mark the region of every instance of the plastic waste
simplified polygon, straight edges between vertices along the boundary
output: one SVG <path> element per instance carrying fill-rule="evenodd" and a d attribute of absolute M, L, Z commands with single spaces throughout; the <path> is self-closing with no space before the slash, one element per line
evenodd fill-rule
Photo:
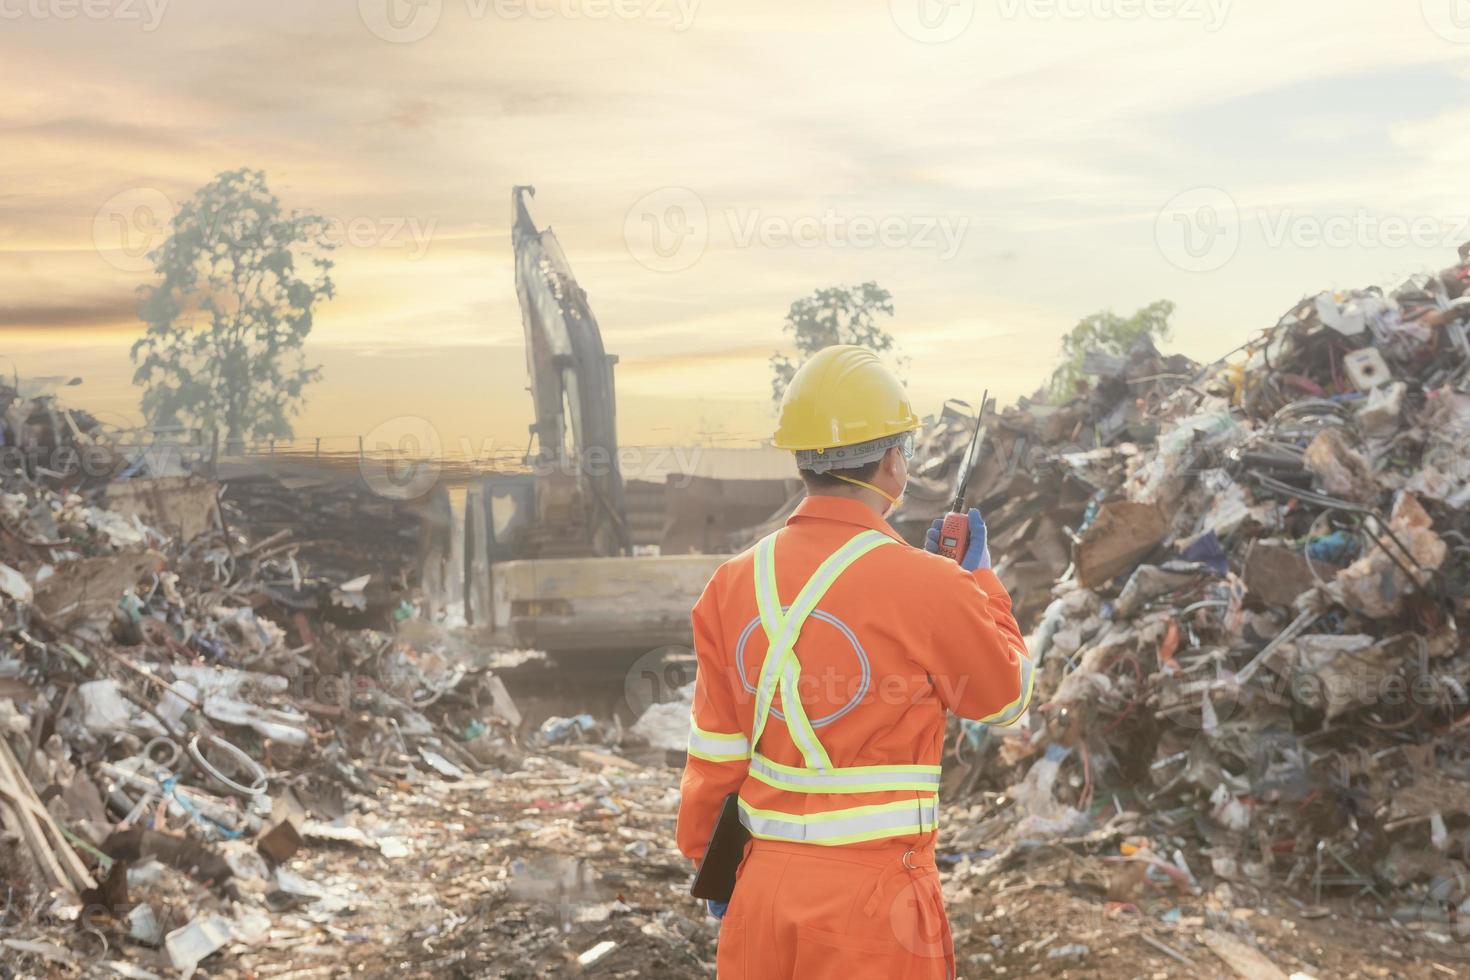
<path fill-rule="evenodd" d="M 596 730 L 597 721 L 589 714 L 582 714 L 572 717 L 551 717 L 544 722 L 537 733 L 543 744 L 552 745 L 564 743 L 577 735 L 583 734 Z"/>
<path fill-rule="evenodd" d="M 220 950 L 231 941 L 232 933 L 229 920 L 219 915 L 210 915 L 193 920 L 187 925 L 168 934 L 165 938 L 165 947 L 173 966 L 187 977 L 191 976 L 202 961 Z"/>
<path fill-rule="evenodd" d="M 1307 546 L 1307 555 L 1312 560 L 1341 566 L 1347 564 L 1357 557 L 1359 546 L 1356 536 L 1346 531 L 1339 530 L 1327 535 L 1310 539 Z"/>

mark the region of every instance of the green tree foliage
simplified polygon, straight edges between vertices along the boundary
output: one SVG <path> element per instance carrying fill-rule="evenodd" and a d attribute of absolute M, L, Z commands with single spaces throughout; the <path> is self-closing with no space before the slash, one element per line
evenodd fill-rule
<path fill-rule="evenodd" d="M 1117 355 L 1126 355 L 1139 340 L 1146 336 L 1155 341 L 1170 339 L 1172 329 L 1169 320 L 1176 306 L 1168 300 L 1160 300 L 1142 308 L 1126 319 L 1108 310 L 1082 319 L 1062 341 L 1062 361 L 1052 375 L 1050 386 L 1053 397 L 1066 401 L 1077 393 L 1077 385 L 1087 377 L 1082 364 L 1088 352 L 1098 350 Z"/>
<path fill-rule="evenodd" d="M 854 287 L 839 286 L 816 290 L 812 295 L 793 301 L 785 320 L 784 331 L 792 335 L 797 352 L 795 360 L 780 352 L 773 353 L 770 362 L 773 373 L 773 399 L 779 403 L 796 371 L 813 354 L 827 347 L 837 345 L 861 345 L 881 354 L 892 354 L 895 349 L 894 337 L 877 325 L 877 316 L 894 316 L 892 297 L 887 290 L 870 281 Z M 906 361 L 902 358 L 896 358 L 900 368 Z"/>
<path fill-rule="evenodd" d="M 161 282 L 143 287 L 140 314 L 147 330 L 132 348 L 136 384 L 144 387 L 142 410 L 150 425 L 193 425 L 222 437 L 230 451 L 239 452 L 249 440 L 291 437 L 290 419 L 300 413 L 306 386 L 320 376 L 320 368 L 307 365 L 301 348 L 311 331 L 315 306 L 335 293 L 323 218 L 309 214 L 284 214 L 261 171 L 243 169 L 221 173 L 179 208 L 167 241 L 150 256 Z"/>

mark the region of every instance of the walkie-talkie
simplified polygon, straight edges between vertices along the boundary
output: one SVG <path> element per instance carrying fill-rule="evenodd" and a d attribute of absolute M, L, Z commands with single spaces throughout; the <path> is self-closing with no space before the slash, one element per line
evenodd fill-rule
<path fill-rule="evenodd" d="M 976 428 L 959 473 L 956 496 L 949 513 L 945 516 L 941 525 L 937 553 L 960 562 L 968 548 L 970 535 L 966 498 L 969 482 L 976 466 L 978 449 L 984 432 L 983 420 L 989 399 L 988 388 L 984 394 L 976 420 Z"/>

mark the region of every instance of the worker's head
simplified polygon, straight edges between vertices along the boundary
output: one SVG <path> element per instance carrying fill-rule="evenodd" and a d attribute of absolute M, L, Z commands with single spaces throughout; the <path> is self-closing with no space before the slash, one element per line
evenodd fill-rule
<path fill-rule="evenodd" d="M 795 452 L 799 471 L 811 492 L 864 498 L 870 492 L 894 505 L 903 492 L 908 476 L 908 459 L 913 456 L 914 434 L 919 422 L 901 382 L 871 351 L 857 346 L 833 346 L 820 351 L 798 370 L 783 396 L 774 446 Z"/>

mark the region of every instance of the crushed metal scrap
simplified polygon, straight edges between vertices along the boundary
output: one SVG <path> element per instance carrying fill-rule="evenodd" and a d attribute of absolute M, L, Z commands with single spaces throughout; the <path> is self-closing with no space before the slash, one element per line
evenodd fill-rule
<path fill-rule="evenodd" d="M 1205 367 L 1159 366 L 1147 344 L 1106 368 L 1100 385 L 1068 406 L 1023 403 L 993 423 L 1000 437 L 983 491 L 1003 580 L 1014 581 L 1044 675 L 1027 722 L 1005 732 L 960 725 L 949 780 L 962 799 L 992 789 L 949 842 L 965 859 L 955 878 L 980 889 L 1055 848 L 1097 858 L 1096 893 L 1111 902 L 1136 903 L 1147 897 L 1282 892 L 1317 906 L 1333 900 L 1463 955 L 1470 938 L 1470 571 L 1470 348 L 1466 342 L 1470 263 L 1407 282 L 1391 294 L 1367 290 L 1310 296 L 1233 357 Z M 974 418 L 964 413 L 939 425 L 919 473 L 948 471 Z M 938 477 L 911 495 L 919 527 L 946 485 Z M 1036 440 L 1018 465 L 1010 441 Z"/>

